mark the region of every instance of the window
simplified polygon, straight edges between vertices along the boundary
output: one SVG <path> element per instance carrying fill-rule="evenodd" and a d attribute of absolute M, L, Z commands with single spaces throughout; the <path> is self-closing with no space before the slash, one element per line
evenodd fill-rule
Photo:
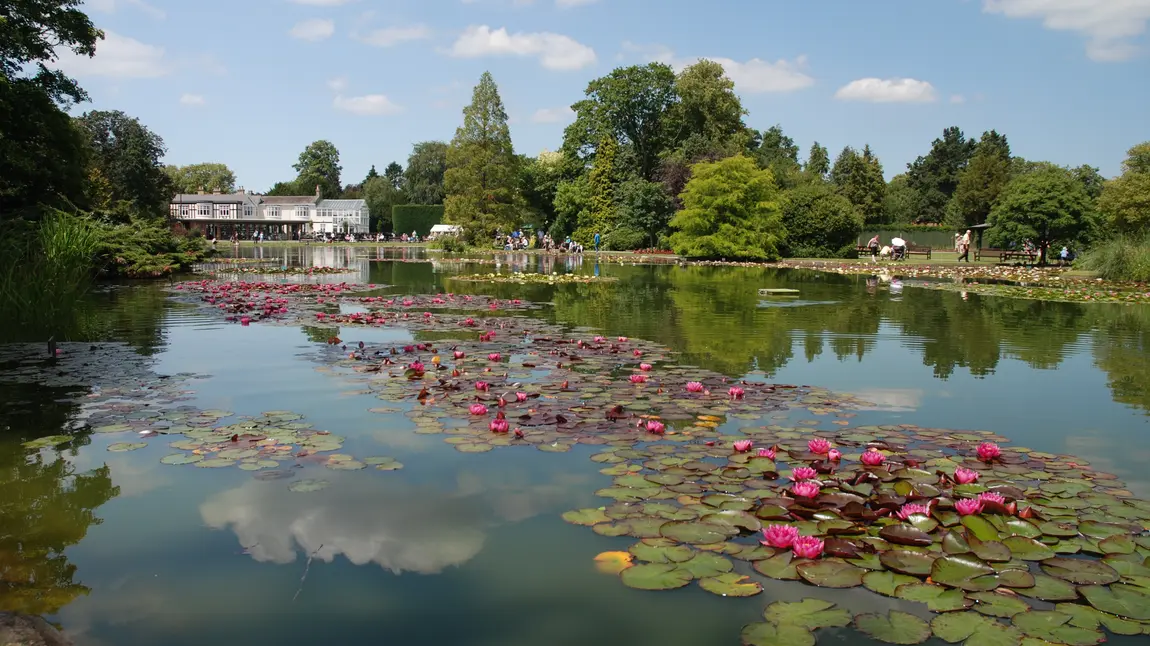
<path fill-rule="evenodd" d="M 212 218 L 212 205 L 209 203 L 201 203 L 197 205 L 198 215 L 201 218 Z"/>
<path fill-rule="evenodd" d="M 254 212 L 253 205 L 249 203 L 244 204 L 244 217 L 249 218 L 253 217 Z"/>
<path fill-rule="evenodd" d="M 179 214 L 179 209 L 180 205 L 176 203 L 171 203 L 169 207 L 169 212 L 171 217 L 177 217 Z"/>
<path fill-rule="evenodd" d="M 309 210 L 307 206 L 297 206 L 295 210 L 295 216 L 300 219 L 307 219 L 309 214 Z"/>
<path fill-rule="evenodd" d="M 233 211 L 233 205 L 227 204 L 218 204 L 215 206 L 216 212 L 216 217 L 224 219 L 234 219 L 235 215 Z"/>
<path fill-rule="evenodd" d="M 265 216 L 270 219 L 280 219 L 280 206 L 268 206 L 265 210 Z"/>
<path fill-rule="evenodd" d="M 183 218 L 190 218 L 194 216 L 195 210 L 195 205 L 191 204 L 180 204 L 179 207 L 180 211 L 179 215 Z"/>

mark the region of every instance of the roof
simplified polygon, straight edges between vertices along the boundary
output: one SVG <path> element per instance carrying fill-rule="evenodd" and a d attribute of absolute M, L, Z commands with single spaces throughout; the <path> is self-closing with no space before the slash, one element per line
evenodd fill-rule
<path fill-rule="evenodd" d="M 325 199 L 318 202 L 318 207 L 328 209 L 360 209 L 366 207 L 366 200 L 360 199 Z"/>
<path fill-rule="evenodd" d="M 282 206 L 291 205 L 315 205 L 317 200 L 317 196 L 261 196 L 262 203 L 266 205 L 278 205 Z"/>
<path fill-rule="evenodd" d="M 459 231 L 463 229 L 460 225 L 444 224 L 436 224 L 431 227 L 430 232 L 436 232 L 434 233 L 442 232 Z"/>
<path fill-rule="evenodd" d="M 259 196 L 255 196 L 247 193 L 232 193 L 228 194 L 177 194 L 170 200 L 174 203 L 196 203 L 229 204 L 247 202 L 255 204 L 259 203 Z"/>

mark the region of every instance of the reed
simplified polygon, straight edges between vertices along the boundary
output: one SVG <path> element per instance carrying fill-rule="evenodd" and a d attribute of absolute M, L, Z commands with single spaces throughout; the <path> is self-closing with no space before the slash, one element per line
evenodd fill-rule
<path fill-rule="evenodd" d="M 1102 278 L 1110 280 L 1150 282 L 1150 232 L 1136 235 L 1123 235 L 1099 241 L 1082 255 L 1079 263 L 1082 267 L 1096 272 Z"/>

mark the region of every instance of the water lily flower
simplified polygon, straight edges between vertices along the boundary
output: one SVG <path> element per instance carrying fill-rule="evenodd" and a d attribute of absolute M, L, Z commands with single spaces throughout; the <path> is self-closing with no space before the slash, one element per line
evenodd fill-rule
<path fill-rule="evenodd" d="M 740 387 L 736 386 L 732 386 L 728 391 L 729 396 L 733 399 L 741 399 L 744 397 L 745 393 L 744 389 Z"/>
<path fill-rule="evenodd" d="M 470 414 L 479 416 L 487 414 L 488 410 L 486 406 L 480 403 L 476 403 L 471 405 L 469 409 Z"/>
<path fill-rule="evenodd" d="M 659 421 L 655 420 L 648 420 L 646 423 L 646 430 L 651 433 L 661 435 L 665 433 L 665 424 Z"/>
<path fill-rule="evenodd" d="M 525 436 L 524 432 L 519 428 L 515 428 L 514 433 L 515 437 L 519 439 L 523 439 Z"/>
<path fill-rule="evenodd" d="M 967 484 L 972 483 L 978 480 L 980 473 L 974 470 L 965 468 L 960 466 L 955 468 L 954 479 L 958 484 Z"/>
<path fill-rule="evenodd" d="M 996 443 L 984 442 L 979 445 L 977 449 L 977 454 L 980 459 L 987 462 L 993 461 L 993 460 L 1001 455 L 1001 450 Z"/>
<path fill-rule="evenodd" d="M 430 312 L 425 311 L 423 314 L 424 318 L 430 318 L 432 317 L 432 313 Z"/>
<path fill-rule="evenodd" d="M 472 327 L 476 326 L 476 321 L 472 318 L 467 318 L 463 323 L 464 326 Z"/>
<path fill-rule="evenodd" d="M 819 455 L 827 455 L 832 447 L 830 442 L 828 440 L 821 438 L 818 438 L 808 441 L 808 448 L 810 452 Z"/>
<path fill-rule="evenodd" d="M 758 451 L 758 457 L 762 457 L 774 460 L 776 456 L 776 452 L 774 448 L 760 448 Z"/>
<path fill-rule="evenodd" d="M 885 455 L 876 449 L 870 448 L 861 455 L 860 460 L 864 465 L 873 467 L 882 465 L 886 460 Z"/>
<path fill-rule="evenodd" d="M 790 488 L 791 493 L 797 497 L 806 498 L 815 498 L 820 492 L 821 488 L 818 483 L 807 480 L 793 483 Z"/>
<path fill-rule="evenodd" d="M 647 379 L 646 375 L 640 374 L 631 374 L 630 377 L 630 382 L 634 384 L 638 384 L 645 383 Z"/>
<path fill-rule="evenodd" d="M 803 467 L 795 468 L 792 472 L 791 479 L 796 482 L 816 479 L 818 474 L 816 470 L 810 467 Z"/>
<path fill-rule="evenodd" d="M 901 520 L 907 520 L 911 515 L 916 515 L 930 516 L 930 509 L 926 506 L 918 504 L 910 503 L 902 506 L 896 513 L 897 517 Z"/>
<path fill-rule="evenodd" d="M 596 343 L 603 343 L 607 340 L 602 336 L 595 336 L 592 340 Z"/>
<path fill-rule="evenodd" d="M 830 449 L 827 454 L 828 460 L 835 462 L 839 462 L 842 456 L 841 452 L 837 449 Z"/>
<path fill-rule="evenodd" d="M 776 525 L 770 525 L 762 529 L 763 538 L 760 543 L 767 546 L 779 549 L 785 549 L 790 548 L 796 539 L 799 538 L 799 532 L 796 527 L 788 525 Z"/>
<path fill-rule="evenodd" d="M 647 363 L 640 363 L 639 366 L 639 370 L 646 372 L 647 371 L 651 371 L 653 367 L 652 366 L 651 364 Z"/>
<path fill-rule="evenodd" d="M 249 325 L 251 321 L 250 317 L 245 316 L 240 318 L 240 322 L 242 326 L 247 326 Z"/>
<path fill-rule="evenodd" d="M 499 362 L 501 359 L 501 355 L 498 353 L 491 353 L 488 355 L 488 359 L 493 362 Z"/>
<path fill-rule="evenodd" d="M 505 419 L 492 419 L 489 424 L 490 431 L 496 433 L 507 433 L 509 430 L 509 422 Z"/>
<path fill-rule="evenodd" d="M 985 503 L 989 502 L 1001 505 L 1005 505 L 1006 501 L 1005 497 L 999 493 L 995 492 L 984 492 L 979 494 L 977 498 L 981 503 Z"/>
<path fill-rule="evenodd" d="M 425 370 L 425 364 L 416 360 L 409 365 L 409 369 L 416 373 L 423 373 Z"/>
<path fill-rule="evenodd" d="M 628 338 L 624 336 L 619 336 L 617 340 L 622 343 L 623 342 L 627 342 Z"/>
<path fill-rule="evenodd" d="M 823 553 L 824 547 L 824 542 L 818 538 L 806 536 L 798 536 L 792 544 L 792 552 L 796 558 L 811 559 L 816 559 Z"/>
<path fill-rule="evenodd" d="M 636 349 L 634 350 L 633 351 L 633 356 L 638 357 L 642 356 L 643 352 L 640 350 Z"/>
<path fill-rule="evenodd" d="M 745 439 L 747 440 L 739 440 L 734 442 L 733 447 L 736 452 L 743 453 L 748 452 L 752 449 L 753 445 L 753 440 Z"/>
<path fill-rule="evenodd" d="M 516 395 L 516 401 L 518 402 L 522 402 L 526 401 L 528 397 L 527 393 L 523 392 L 517 392 Z"/>
<path fill-rule="evenodd" d="M 477 381 L 475 384 L 475 388 L 477 391 L 486 392 L 488 391 L 490 387 L 489 383 L 482 381 Z"/>
<path fill-rule="evenodd" d="M 691 381 L 686 384 L 686 390 L 689 392 L 696 393 L 703 392 L 704 388 L 703 383 L 695 381 Z"/>
<path fill-rule="evenodd" d="M 955 507 L 958 513 L 963 516 L 970 515 L 975 515 L 981 513 L 983 509 L 983 501 L 976 499 L 963 499 L 955 502 Z"/>

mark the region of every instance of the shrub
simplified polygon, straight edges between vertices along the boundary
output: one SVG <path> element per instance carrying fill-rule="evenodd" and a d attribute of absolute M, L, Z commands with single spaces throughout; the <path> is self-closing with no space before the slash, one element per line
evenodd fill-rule
<path fill-rule="evenodd" d="M 155 278 L 190 270 L 193 264 L 204 259 L 207 254 L 206 246 L 202 237 L 193 235 L 175 235 L 164 226 L 165 222 L 153 219 L 137 218 L 125 224 L 100 228 L 97 255 L 100 271 L 106 275 L 131 278 Z"/>
<path fill-rule="evenodd" d="M 783 224 L 787 232 L 782 251 L 784 256 L 797 257 L 856 258 L 856 239 L 863 225 L 863 219 L 851 202 L 823 184 L 813 184 L 798 187 L 786 193 L 783 200 Z"/>
<path fill-rule="evenodd" d="M 444 205 L 426 205 L 408 204 L 406 205 L 396 205 L 392 207 L 392 219 L 393 231 L 397 234 L 409 233 L 413 231 L 422 238 L 429 234 L 433 226 L 442 222 L 444 213 Z"/>
<path fill-rule="evenodd" d="M 450 253 L 463 253 L 468 250 L 468 246 L 464 240 L 458 236 L 448 235 L 438 237 L 429 243 L 430 248 L 439 250 Z"/>
<path fill-rule="evenodd" d="M 648 241 L 648 236 L 644 231 L 632 227 L 622 226 L 612 231 L 605 236 L 601 242 L 603 249 L 617 251 L 625 251 L 634 249 L 644 246 Z"/>
<path fill-rule="evenodd" d="M 1100 277 L 1110 280 L 1120 280 L 1144 282 L 1150 282 L 1150 234 L 1140 234 L 1115 237 L 1099 243 L 1084 253 L 1079 261 L 1080 266 L 1098 273 Z"/>

